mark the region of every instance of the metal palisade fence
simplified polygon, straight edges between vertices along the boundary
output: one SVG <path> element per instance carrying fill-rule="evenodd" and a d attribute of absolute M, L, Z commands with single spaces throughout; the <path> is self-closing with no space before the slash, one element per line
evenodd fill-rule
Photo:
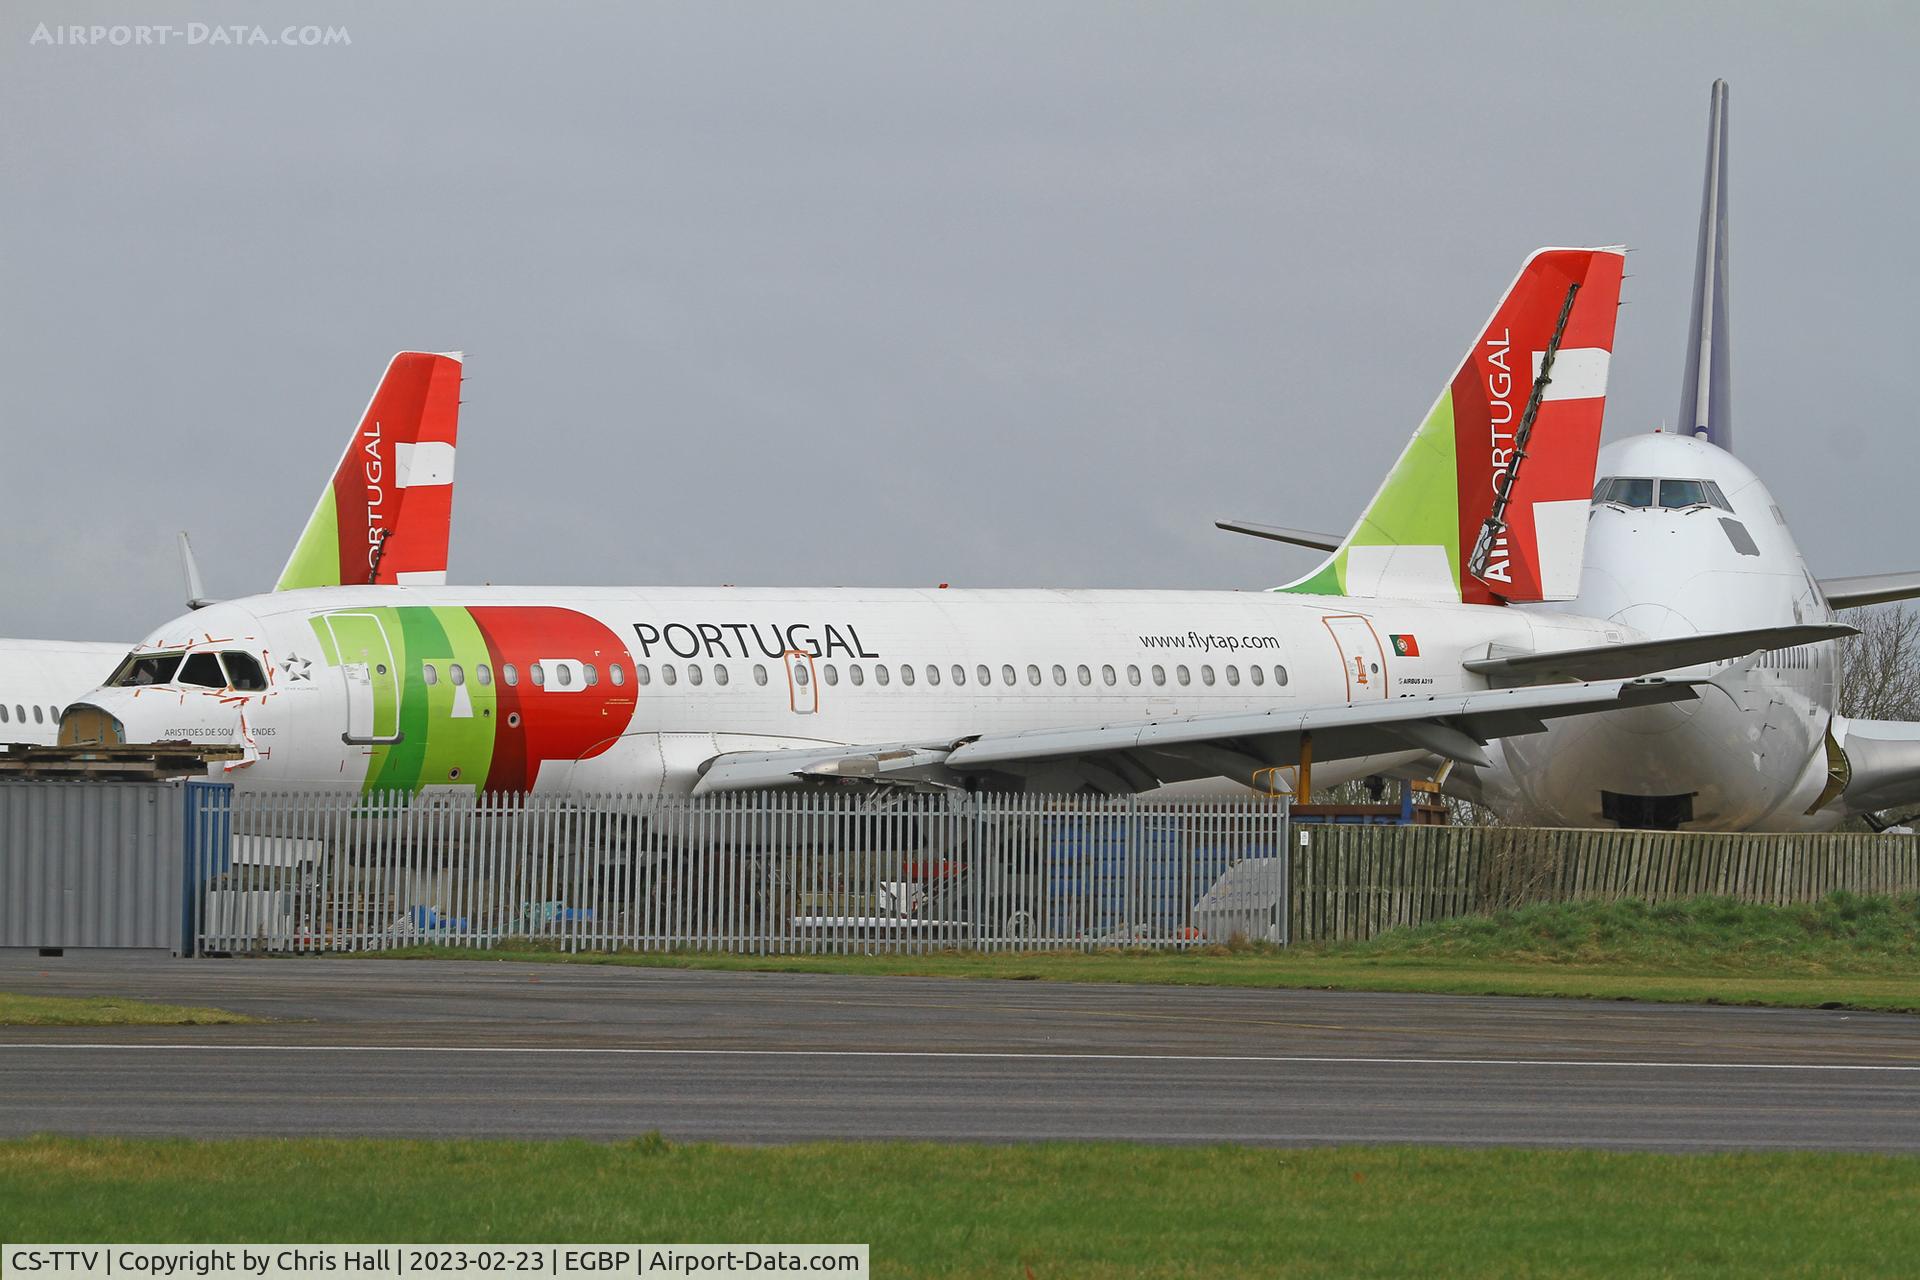
<path fill-rule="evenodd" d="M 1246 939 L 1286 942 L 1287 814 L 1282 802 L 811 791 L 744 793 L 712 797 L 487 795 L 449 800 L 377 794 L 348 799 L 192 785 L 186 802 L 190 931 L 200 952 L 374 950 L 430 944 L 463 947 L 541 946 L 564 950 L 719 950 L 746 954 L 1197 946 Z"/>

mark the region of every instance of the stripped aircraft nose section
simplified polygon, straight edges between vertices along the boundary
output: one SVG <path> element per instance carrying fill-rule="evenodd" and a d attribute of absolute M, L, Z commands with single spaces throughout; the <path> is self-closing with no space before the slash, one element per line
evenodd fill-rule
<path fill-rule="evenodd" d="M 63 715 L 59 727 L 57 743 L 64 747 L 125 745 L 127 738 L 123 722 L 106 710 L 90 703 L 79 703 L 69 706 Z"/>

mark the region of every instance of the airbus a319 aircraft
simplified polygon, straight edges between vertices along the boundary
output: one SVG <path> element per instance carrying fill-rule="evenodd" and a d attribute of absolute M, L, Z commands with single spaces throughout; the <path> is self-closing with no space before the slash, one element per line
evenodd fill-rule
<path fill-rule="evenodd" d="M 1318 572 L 1276 592 L 1171 591 L 336 587 L 224 603 L 164 625 L 128 656 L 112 680 L 64 716 L 61 741 L 238 741 L 248 750 L 241 785 L 350 793 L 385 791 L 459 797 L 485 792 L 690 792 L 820 783 L 1128 791 L 1206 780 L 1283 787 L 1312 759 L 1326 781 L 1437 758 L 1487 768 L 1487 742 L 1537 733 L 1559 719 L 1696 703 L 1720 695 L 1699 679 L 1636 678 L 1647 672 L 1806 644 L 1846 632 L 1830 623 L 1777 625 L 1730 635 L 1651 639 L 1631 622 L 1511 607 L 1577 595 L 1622 271 L 1621 249 L 1550 249 L 1531 255 L 1351 533 Z M 1601 678 L 1503 689 L 1531 654 Z M 216 687 L 192 678 L 217 653 L 264 675 L 266 688 Z"/>
<path fill-rule="evenodd" d="M 457 353 L 402 352 L 391 359 L 274 590 L 285 590 L 350 583 L 444 583 L 447 566 L 462 357 Z M 124 643 L 0 639 L 0 744 L 49 744 L 55 742 L 63 710 L 111 676 L 128 649 Z M 231 672 L 216 658 L 196 665 L 191 678 L 244 692 L 266 687 L 249 662 L 235 661 Z M 182 535 L 191 607 L 206 603 Z"/>

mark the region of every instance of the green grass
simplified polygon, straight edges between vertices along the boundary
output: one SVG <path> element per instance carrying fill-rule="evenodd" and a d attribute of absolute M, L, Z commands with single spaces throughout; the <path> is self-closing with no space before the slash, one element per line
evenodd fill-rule
<path fill-rule="evenodd" d="M 1178 953 L 1134 951 L 758 957 L 703 953 L 567 953 L 554 946 L 526 942 L 495 949 L 419 947 L 379 953 L 391 957 L 494 959 L 758 971 L 1566 997 L 1920 1012 L 1920 896 L 1870 897 L 1836 894 L 1814 904 L 1764 908 L 1711 897 L 1653 906 L 1640 902 L 1546 904 L 1398 930 L 1361 943 L 1283 948 L 1260 946 L 1214 947 Z"/>
<path fill-rule="evenodd" d="M 1911 1275 L 1920 1256 L 1920 1158 L 1813 1154 L 1678 1156 L 1592 1152 L 1401 1148 L 1270 1150 L 1112 1145 L 938 1146 L 886 1143 L 750 1148 L 670 1145 L 654 1137 L 614 1144 L 263 1140 L 227 1142 L 37 1139 L 0 1143 L 0 1196 L 9 1241 L 869 1242 L 877 1276 L 966 1277 L 1553 1275 Z"/>
<path fill-rule="evenodd" d="M 249 1023 L 257 1020 L 223 1010 L 142 1002 L 114 997 L 74 998 L 32 996 L 0 992 L 0 1025 L 55 1026 L 162 1025 L 207 1025 Z"/>

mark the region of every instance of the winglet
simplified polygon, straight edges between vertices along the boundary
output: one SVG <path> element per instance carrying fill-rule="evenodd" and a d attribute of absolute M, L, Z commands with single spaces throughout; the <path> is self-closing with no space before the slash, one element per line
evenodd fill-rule
<path fill-rule="evenodd" d="M 428 585 L 445 583 L 463 359 L 461 353 L 402 352 L 392 359 L 274 589 L 278 590 L 371 583 Z"/>

